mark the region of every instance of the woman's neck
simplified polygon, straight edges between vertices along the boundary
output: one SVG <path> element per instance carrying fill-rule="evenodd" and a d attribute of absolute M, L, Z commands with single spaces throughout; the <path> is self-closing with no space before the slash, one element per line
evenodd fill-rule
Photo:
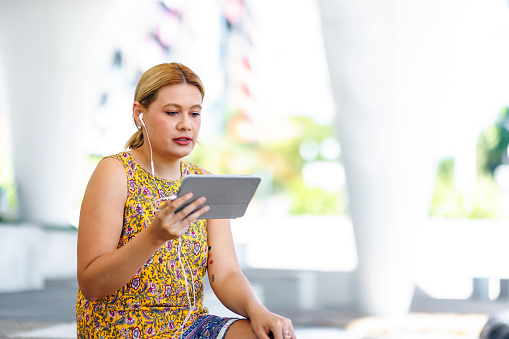
<path fill-rule="evenodd" d="M 162 156 L 154 152 L 152 153 L 152 157 L 153 167 L 151 161 L 151 156 L 149 146 L 143 145 L 138 148 L 131 151 L 131 153 L 138 163 L 148 172 L 155 176 L 165 180 L 176 180 L 180 179 L 181 175 L 181 159 L 174 159 Z M 153 169 L 155 173 L 152 173 L 152 167 Z"/>

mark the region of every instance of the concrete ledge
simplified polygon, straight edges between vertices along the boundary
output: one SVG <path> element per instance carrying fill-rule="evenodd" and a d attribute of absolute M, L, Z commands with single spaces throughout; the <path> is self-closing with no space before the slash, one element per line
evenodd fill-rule
<path fill-rule="evenodd" d="M 77 229 L 50 229 L 48 230 L 44 230 L 44 241 L 43 254 L 44 261 L 42 265 L 43 273 L 45 279 L 65 279 L 77 276 L 76 275 L 77 265 Z"/>
<path fill-rule="evenodd" d="M 45 280 L 50 279 L 71 278 L 76 276 L 76 251 L 77 231 L 70 229 L 47 229 L 34 224 L 0 224 L 0 272 L 2 272 L 2 279 L 0 279 L 0 293 L 43 289 Z"/>
<path fill-rule="evenodd" d="M 351 308 L 354 302 L 352 290 L 354 289 L 352 281 L 352 272 L 326 271 L 298 270 L 264 269 L 254 268 L 246 268 L 242 270 L 251 284 L 256 286 L 262 291 L 264 304 L 270 309 L 278 310 L 279 309 L 305 311 L 310 311 L 320 309 L 325 309 L 346 310 Z"/>
<path fill-rule="evenodd" d="M 44 278 L 42 270 L 42 266 L 43 260 L 42 256 L 43 250 L 43 233 L 41 229 L 34 225 L 27 224 L 13 225 L 4 225 L 0 224 L 0 270 L 2 273 L 2 279 L 0 279 L 0 292 L 10 292 L 26 290 L 41 289 L 44 285 Z"/>

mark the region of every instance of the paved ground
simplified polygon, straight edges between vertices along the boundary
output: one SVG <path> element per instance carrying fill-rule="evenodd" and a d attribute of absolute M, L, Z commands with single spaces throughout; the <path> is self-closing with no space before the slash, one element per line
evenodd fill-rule
<path fill-rule="evenodd" d="M 8 335 L 24 332 L 35 329 L 51 326 L 62 323 L 74 323 L 74 302 L 76 294 L 77 282 L 70 280 L 57 280 L 47 282 L 44 290 L 0 294 L 0 338 L 8 338 Z"/>
<path fill-rule="evenodd" d="M 500 313 L 505 310 L 509 310 L 509 303 L 505 302 L 456 301 L 432 300 L 417 293 L 411 313 L 407 316 L 396 318 L 361 317 L 355 314 L 337 311 L 293 312 L 286 312 L 286 316 L 292 317 L 299 339 L 461 339 L 477 339 L 481 329 L 490 314 Z M 45 290 L 0 294 L 0 338 L 30 338 L 37 339 L 41 338 L 66 339 L 75 337 L 74 304 L 77 286 L 76 282 L 71 280 L 47 281 Z"/>
<path fill-rule="evenodd" d="M 74 303 L 78 284 L 72 280 L 56 280 L 47 282 L 44 290 L 9 293 L 0 293 L 0 339 L 13 338 L 30 338 L 34 339 L 45 338 L 62 339 L 75 338 Z M 300 328 L 299 339 L 310 339 L 319 337 L 325 339 L 331 337 L 336 338 L 345 332 L 337 326 L 322 326 L 318 328 L 312 328 L 307 325 L 313 322 L 312 317 L 301 316 L 300 324 L 304 328 Z M 213 313 L 215 305 L 214 300 L 207 304 Z M 345 315 L 345 321 L 351 319 L 349 315 Z"/>

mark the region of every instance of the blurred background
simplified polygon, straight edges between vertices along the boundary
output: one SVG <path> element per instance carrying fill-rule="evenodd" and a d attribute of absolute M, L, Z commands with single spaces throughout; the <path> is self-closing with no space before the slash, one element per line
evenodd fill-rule
<path fill-rule="evenodd" d="M 509 307 L 508 231 L 509 201 L 509 2 L 501 0 L 359 0 L 258 0 L 125 1 L 113 0 L 0 0 L 0 271 L 0 319 L 15 319 L 13 308 L 1 300 L 25 292 L 42 291 L 64 285 L 75 294 L 75 252 L 80 203 L 90 175 L 101 157 L 120 152 L 135 129 L 131 116 L 134 89 L 139 76 L 150 67 L 161 62 L 182 62 L 200 75 L 206 88 L 200 145 L 193 151 L 191 161 L 217 174 L 230 173 L 256 174 L 263 180 L 244 218 L 232 221 L 239 261 L 260 297 L 269 308 L 294 318 L 295 325 L 356 330 L 362 338 L 405 329 L 411 315 L 420 315 L 417 327 L 424 331 L 475 338 L 490 315 L 502 313 Z M 386 318 L 399 319 L 398 323 L 377 323 Z M 428 314 L 443 316 L 426 322 Z"/>

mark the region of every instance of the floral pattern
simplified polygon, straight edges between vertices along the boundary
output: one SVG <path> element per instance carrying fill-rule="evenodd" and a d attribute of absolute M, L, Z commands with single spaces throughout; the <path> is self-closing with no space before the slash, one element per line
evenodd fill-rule
<path fill-rule="evenodd" d="M 181 237 L 181 254 L 183 269 L 178 258 L 179 239 L 175 239 L 167 242 L 151 257 L 131 280 L 114 294 L 93 302 L 87 301 L 79 289 L 77 295 L 76 310 L 77 332 L 78 338 L 168 338 L 180 329 L 189 311 L 190 305 L 196 304 L 196 309 L 183 327 L 188 327 L 200 317 L 209 313 L 203 305 L 203 288 L 202 279 L 206 272 L 208 252 L 206 223 L 205 219 L 193 222 L 187 233 Z M 119 159 L 125 167 L 127 178 L 128 194 L 124 212 L 124 224 L 118 247 L 122 247 L 149 225 L 154 216 L 153 201 L 158 198 L 174 195 L 178 192 L 183 176 L 178 181 L 168 181 L 155 177 L 143 169 L 127 151 L 109 157 Z M 181 173 L 203 174 L 199 168 L 186 162 L 181 162 Z"/>

